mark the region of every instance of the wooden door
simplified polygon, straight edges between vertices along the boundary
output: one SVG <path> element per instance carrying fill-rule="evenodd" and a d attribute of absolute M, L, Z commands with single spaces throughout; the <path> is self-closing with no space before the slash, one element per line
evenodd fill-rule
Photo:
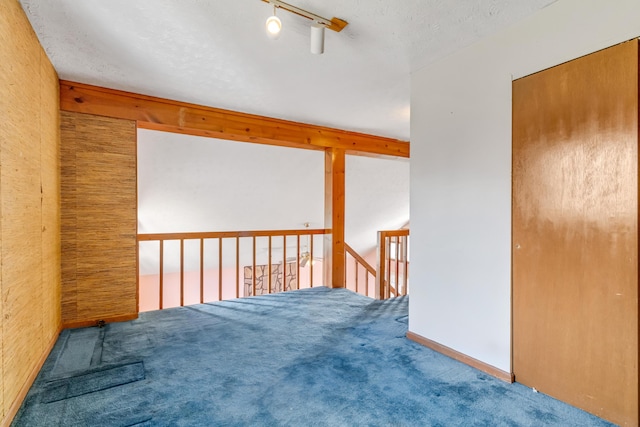
<path fill-rule="evenodd" d="M 621 425 L 638 426 L 638 41 L 630 41 L 518 80 L 513 83 L 513 357 L 513 370 L 517 381 Z"/>

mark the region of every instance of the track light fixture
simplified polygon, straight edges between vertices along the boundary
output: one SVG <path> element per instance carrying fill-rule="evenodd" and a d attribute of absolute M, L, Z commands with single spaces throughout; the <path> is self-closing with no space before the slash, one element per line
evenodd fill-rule
<path fill-rule="evenodd" d="M 282 28 L 282 24 L 280 20 L 276 15 L 276 9 L 279 8 L 285 10 L 313 21 L 310 31 L 310 38 L 311 42 L 310 49 L 312 54 L 322 54 L 324 51 L 324 38 L 325 28 L 338 32 L 342 31 L 348 24 L 346 21 L 338 18 L 327 19 L 279 0 L 261 0 L 274 6 L 274 12 L 273 16 L 269 17 L 266 22 L 267 33 L 270 38 L 274 39 L 278 37 Z"/>
<path fill-rule="evenodd" d="M 318 23 L 314 23 L 310 28 L 310 37 L 311 43 L 310 50 L 312 54 L 322 54 L 324 51 L 324 39 L 325 25 Z"/>
<path fill-rule="evenodd" d="M 274 10 L 273 15 L 266 19 L 266 25 L 267 35 L 272 39 L 276 39 L 279 37 L 282 26 L 281 20 L 276 16 L 276 7 L 274 4 Z"/>

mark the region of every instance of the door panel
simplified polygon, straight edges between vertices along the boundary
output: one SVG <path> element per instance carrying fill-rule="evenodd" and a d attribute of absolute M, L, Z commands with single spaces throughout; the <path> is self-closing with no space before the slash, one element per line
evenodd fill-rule
<path fill-rule="evenodd" d="M 513 367 L 517 381 L 622 425 L 638 425 L 638 41 L 631 41 L 515 81 L 513 87 Z"/>

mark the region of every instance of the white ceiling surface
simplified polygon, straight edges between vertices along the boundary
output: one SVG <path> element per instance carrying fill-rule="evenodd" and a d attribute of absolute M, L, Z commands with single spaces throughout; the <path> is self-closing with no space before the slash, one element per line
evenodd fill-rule
<path fill-rule="evenodd" d="M 309 21 L 284 11 L 278 13 L 284 24 L 279 40 L 269 40 L 263 26 L 272 9 L 267 3 L 257 0 L 20 0 L 37 34 L 61 79 L 69 80 L 216 107 L 409 140 L 410 73 L 484 37 L 524 18 L 555 0 L 291 0 L 292 4 L 328 18 L 338 17 L 350 23 L 341 33 L 326 31 L 325 54 L 313 56 L 309 51 Z"/>
<path fill-rule="evenodd" d="M 138 232 L 145 233 L 286 229 L 304 229 L 304 223 L 309 223 L 311 228 L 324 228 L 324 152 L 236 142 L 138 129 Z M 347 156 L 345 184 L 346 196 L 345 226 L 347 243 L 364 255 L 376 246 L 377 230 L 398 229 L 409 221 L 409 161 L 367 157 Z M 143 274 L 157 272 L 157 246 L 144 245 L 140 252 L 140 267 Z M 167 255 L 167 271 L 177 271 L 177 253 Z M 282 244 L 275 242 L 274 256 L 282 256 Z M 315 254 L 322 256 L 321 246 L 317 245 Z M 177 251 L 177 246 L 166 251 Z M 229 254 L 236 255 L 233 249 Z"/>

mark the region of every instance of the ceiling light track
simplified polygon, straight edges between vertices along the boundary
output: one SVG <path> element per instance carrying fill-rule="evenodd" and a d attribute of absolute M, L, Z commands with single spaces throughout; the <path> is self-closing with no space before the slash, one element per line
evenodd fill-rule
<path fill-rule="evenodd" d="M 279 0 L 261 0 L 264 2 L 274 5 L 275 7 L 283 9 L 321 24 L 332 31 L 339 32 L 343 30 L 349 23 L 339 18 L 334 17 L 330 19 L 325 18 L 302 9 Z"/>
<path fill-rule="evenodd" d="M 284 2 L 279 0 L 261 0 L 274 6 L 274 11 L 273 16 L 269 17 L 266 23 L 267 33 L 270 38 L 274 39 L 278 38 L 283 25 L 280 20 L 276 15 L 276 9 L 282 9 L 313 21 L 311 28 L 311 53 L 316 54 L 322 54 L 324 51 L 324 32 L 325 28 L 338 32 L 342 31 L 348 24 L 346 21 L 334 17 L 330 19 L 325 18 Z"/>

